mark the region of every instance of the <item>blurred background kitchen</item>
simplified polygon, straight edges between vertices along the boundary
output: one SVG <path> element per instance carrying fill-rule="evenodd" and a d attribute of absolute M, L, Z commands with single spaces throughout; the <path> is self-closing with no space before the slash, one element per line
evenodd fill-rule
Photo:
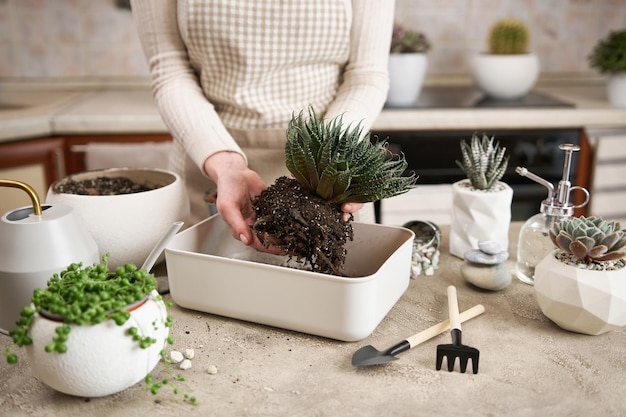
<path fill-rule="evenodd" d="M 596 43 L 611 31 L 626 29 L 626 0 L 396 0 L 396 22 L 407 28 L 423 32 L 430 41 L 425 87 L 462 85 L 471 90 L 470 67 L 471 56 L 486 49 L 487 33 L 494 22 L 503 17 L 514 17 L 526 22 L 530 33 L 530 50 L 537 54 L 541 65 L 537 91 L 558 99 L 545 115 L 541 110 L 481 111 L 454 104 L 440 113 L 438 108 L 384 111 L 375 127 L 418 146 L 420 138 L 432 136 L 442 145 L 444 132 L 453 145 L 443 145 L 442 159 L 455 170 L 459 139 L 476 131 L 494 132 L 505 142 L 513 156 L 508 180 L 522 183 L 515 189 L 514 219 L 520 220 L 537 211 L 546 189 L 514 174 L 515 163 L 525 163 L 529 154 L 546 148 L 550 166 L 535 168 L 552 170 L 550 181 L 558 181 L 563 163 L 554 154 L 555 145 L 569 140 L 589 144 L 583 165 L 574 167 L 573 173 L 580 172 L 592 194 L 589 213 L 626 219 L 626 117 L 626 110 L 608 104 L 604 87 L 606 76 L 591 68 L 587 58 Z M 85 163 L 85 147 L 93 143 L 169 141 L 168 136 L 150 97 L 148 69 L 134 26 L 127 0 L 0 0 L 0 176 L 29 181 L 43 195 L 52 180 L 70 173 L 93 167 Z M 450 202 L 448 188 L 424 187 L 389 206 L 383 223 L 400 224 L 408 219 L 427 218 L 445 225 Z M 15 207 L 22 197 L 17 190 L 4 190 L 0 205 L 0 215 Z M 436 184 L 439 179 L 430 175 L 418 161 L 416 166 L 422 184 Z M 599 138 L 606 138 L 604 147 L 599 147 Z M 533 196 L 523 197 L 530 186 Z M 570 110 L 557 110 L 569 104 Z"/>
<path fill-rule="evenodd" d="M 594 75 L 587 64 L 586 57 L 597 40 L 613 29 L 620 29 L 626 26 L 626 0 L 396 0 L 397 22 L 425 33 L 434 45 L 429 57 L 428 76 L 465 73 L 468 69 L 467 58 L 469 53 L 485 49 L 486 34 L 492 22 L 504 16 L 513 16 L 527 22 L 531 35 L 531 49 L 537 53 L 541 62 L 542 76 L 558 73 L 579 73 Z M 63 78 L 86 77 L 90 79 L 105 77 L 144 78 L 149 73 L 133 26 L 131 14 L 124 6 L 125 2 L 116 0 L 0 0 L 0 77 L 33 78 Z"/>

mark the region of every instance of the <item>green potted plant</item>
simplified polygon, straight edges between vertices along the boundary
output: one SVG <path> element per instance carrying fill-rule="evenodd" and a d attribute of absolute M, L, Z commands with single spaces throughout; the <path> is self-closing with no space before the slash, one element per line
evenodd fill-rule
<path fill-rule="evenodd" d="M 173 342 L 169 334 L 173 319 L 167 312 L 168 305 L 157 292 L 155 276 L 131 264 L 117 267 L 113 272 L 108 266 L 108 253 L 99 263 L 83 267 L 81 263 L 74 263 L 50 278 L 45 288 L 39 288 L 34 291 L 30 305 L 23 308 L 16 323 L 17 327 L 9 332 L 15 346 L 25 348 L 27 359 L 35 376 L 54 389 L 67 394 L 86 397 L 99 397 L 119 392 L 145 379 L 153 393 L 163 385 L 163 381 L 153 382 L 149 374 L 160 360 L 165 357 L 165 344 Z M 18 356 L 8 347 L 4 353 L 8 364 L 18 363 Z M 184 396 L 187 400 L 195 402 L 194 397 Z"/>
<path fill-rule="evenodd" d="M 407 29 L 399 24 L 395 24 L 393 29 L 389 60 L 389 71 L 390 85 L 386 104 L 390 106 L 403 107 L 414 105 L 421 91 L 423 85 L 428 63 L 427 53 L 431 48 L 431 43 L 425 34 L 418 31 Z"/>
<path fill-rule="evenodd" d="M 500 146 L 494 137 L 489 137 L 485 134 L 480 137 L 474 133 L 468 144 L 465 140 L 461 140 L 461 160 L 455 161 L 468 178 L 452 183 L 452 202 L 450 240 L 450 253 L 462 259 L 467 251 L 478 248 L 478 241 L 484 240 L 497 242 L 502 250 L 508 250 L 508 238 L 511 215 L 511 205 L 513 194 L 512 188 L 505 183 L 500 181 L 506 170 L 509 158 L 506 154 L 506 148 Z"/>
<path fill-rule="evenodd" d="M 529 92 L 535 84 L 539 73 L 539 61 L 537 55 L 529 51 L 529 30 L 523 21 L 512 18 L 504 18 L 495 22 L 490 29 L 487 40 L 488 48 L 487 52 L 475 54 L 470 64 L 471 73 L 475 84 L 480 89 L 490 98 L 504 100 L 513 100 L 521 98 Z"/>
<path fill-rule="evenodd" d="M 611 104 L 617 107 L 626 107 L 626 30 L 612 31 L 604 38 L 599 40 L 588 57 L 588 61 L 591 67 L 596 69 L 601 73 L 607 75 L 607 95 Z"/>
<path fill-rule="evenodd" d="M 567 330 L 592 335 L 596 335 L 621 328 L 626 325 L 626 246 L 626 231 L 622 229 L 620 222 L 592 216 L 588 217 L 581 216 L 569 218 L 554 224 L 550 230 L 549 235 L 556 248 L 537 265 L 535 272 L 535 295 L 542 312 L 560 327 Z"/>

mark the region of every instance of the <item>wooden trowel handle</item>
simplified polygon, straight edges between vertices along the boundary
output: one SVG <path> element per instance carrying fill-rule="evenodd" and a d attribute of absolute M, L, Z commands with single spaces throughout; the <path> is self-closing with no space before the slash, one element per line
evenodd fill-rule
<path fill-rule="evenodd" d="M 406 339 L 410 346 L 412 348 L 442 333 L 451 328 L 451 324 L 450 320 L 446 320 L 433 326 Z M 476 317 L 484 312 L 485 308 L 482 304 L 478 304 L 458 315 L 459 322 L 464 322 Z"/>

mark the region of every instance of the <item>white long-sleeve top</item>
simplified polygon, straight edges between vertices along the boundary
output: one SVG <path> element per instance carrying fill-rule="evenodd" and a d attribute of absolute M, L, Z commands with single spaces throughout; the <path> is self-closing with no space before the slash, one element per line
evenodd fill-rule
<path fill-rule="evenodd" d="M 267 140 L 263 132 L 285 129 L 292 115 L 312 106 L 327 119 L 343 114 L 345 123 L 360 122 L 367 132 L 382 109 L 388 88 L 387 66 L 394 11 L 394 0 L 132 0 L 132 9 L 138 32 L 149 64 L 155 101 L 165 123 L 178 144 L 177 151 L 188 155 L 198 167 L 202 167 L 206 158 L 218 151 L 231 151 L 243 153 L 240 146 L 255 146 L 255 143 L 238 143 L 237 131 L 257 131 L 260 142 Z M 273 136 L 268 140 L 285 142 L 285 135 Z M 185 156 L 179 155 L 175 164 L 181 169 Z"/>

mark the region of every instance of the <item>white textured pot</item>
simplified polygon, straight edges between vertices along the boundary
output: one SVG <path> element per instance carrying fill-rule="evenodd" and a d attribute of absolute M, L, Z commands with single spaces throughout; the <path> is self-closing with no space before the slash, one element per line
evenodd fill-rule
<path fill-rule="evenodd" d="M 462 258 L 467 250 L 478 249 L 478 240 L 489 240 L 497 242 L 503 250 L 508 250 L 508 237 L 511 218 L 511 206 L 513 194 L 512 188 L 505 183 L 499 181 L 496 185 L 496 190 L 490 191 L 475 190 L 471 187 L 468 178 L 452 184 L 452 201 L 450 235 L 450 254 Z"/>
<path fill-rule="evenodd" d="M 527 54 L 511 55 L 493 55 L 484 53 L 474 55 L 470 63 L 471 74 L 477 87 L 484 92 L 491 98 L 505 100 L 512 100 L 521 98 L 529 92 L 534 86 L 537 80 L 539 73 L 539 61 L 536 55 L 531 53 Z"/>
<path fill-rule="evenodd" d="M 607 80 L 607 94 L 609 102 L 615 107 L 619 107 L 626 108 L 626 71 L 610 74 Z"/>
<path fill-rule="evenodd" d="M 415 105 L 422 89 L 427 68 L 428 61 L 426 53 L 398 53 L 389 55 L 389 71 L 390 85 L 386 105 L 398 107 L 406 107 Z"/>
<path fill-rule="evenodd" d="M 26 346 L 27 359 L 35 376 L 53 389 L 67 394 L 84 397 L 98 397 L 117 393 L 141 381 L 156 365 L 160 359 L 160 352 L 164 348 L 170 329 L 165 325 L 167 316 L 166 306 L 155 290 L 145 303 L 132 311 L 130 319 L 121 326 L 116 325 L 111 319 L 96 325 L 70 325 L 71 329 L 67 341 L 67 352 L 61 354 L 56 352 L 48 353 L 44 349 L 55 335 L 55 329 L 61 323 L 37 315 L 30 329 L 33 344 Z M 126 332 L 129 327 L 135 327 L 139 330 L 138 334 L 156 339 L 156 343 L 143 350 Z"/>
<path fill-rule="evenodd" d="M 626 269 L 611 271 L 599 271 L 583 269 L 564 264 L 555 257 L 556 250 L 545 257 L 536 267 L 534 287 L 536 299 L 542 311 L 546 316 L 560 327 L 566 330 L 591 335 L 597 335 L 610 331 L 619 329 L 626 325 Z"/>
<path fill-rule="evenodd" d="M 158 240 L 175 221 L 187 221 L 189 213 L 189 202 L 183 182 L 177 174 L 165 170 L 133 168 L 112 168 L 87 172 L 69 176 L 54 183 L 49 188 L 46 201 L 53 204 L 64 204 L 72 207 L 82 219 L 98 245 L 101 258 L 106 252 L 110 253 L 109 265 L 112 269 L 130 262 L 140 267 Z M 152 190 L 132 194 L 114 195 L 81 195 L 60 193 L 55 190 L 58 185 L 71 179 L 78 181 L 99 176 L 124 177 L 156 188 Z"/>

